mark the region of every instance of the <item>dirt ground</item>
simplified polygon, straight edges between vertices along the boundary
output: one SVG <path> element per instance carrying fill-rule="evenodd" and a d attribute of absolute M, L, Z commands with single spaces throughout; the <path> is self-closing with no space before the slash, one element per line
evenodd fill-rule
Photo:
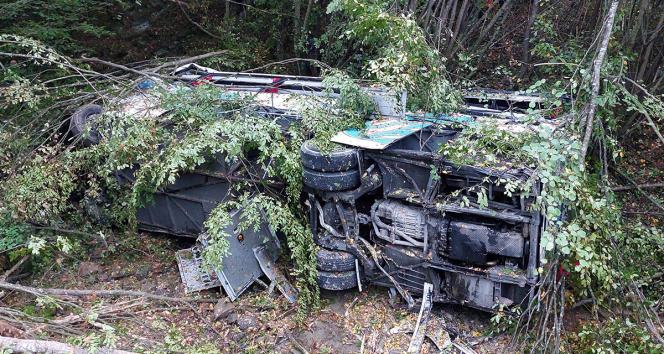
<path fill-rule="evenodd" d="M 174 252 L 190 245 L 190 241 L 154 234 L 140 234 L 133 236 L 124 234 L 113 252 L 100 245 L 91 245 L 90 253 L 63 256 L 41 270 L 41 274 L 24 280 L 22 284 L 37 287 L 79 289 L 114 289 L 137 290 L 160 295 L 220 300 L 218 304 L 207 302 L 194 303 L 192 308 L 183 304 L 142 299 L 134 300 L 130 309 L 98 318 L 116 328 L 115 335 L 110 341 L 118 348 L 143 352 L 197 352 L 262 353 L 266 352 L 289 353 L 401 353 L 406 351 L 411 335 L 407 330 L 413 328 L 417 320 L 417 313 L 400 309 L 390 298 L 388 289 L 370 286 L 360 292 L 356 289 L 341 292 L 321 291 L 322 309 L 310 314 L 300 326 L 295 322 L 296 310 L 277 290 L 271 293 L 256 283 L 234 303 L 230 303 L 221 290 L 212 289 L 186 295 L 179 273 Z M 451 338 L 481 353 L 500 352 L 509 340 L 509 334 L 492 334 L 491 315 L 476 310 L 450 305 L 435 305 L 430 323 L 438 335 L 450 334 Z M 52 310 L 35 304 L 34 298 L 21 294 L 11 294 L 2 301 L 14 308 L 33 309 L 35 314 L 53 319 L 65 318 L 73 313 L 71 309 L 64 308 Z M 83 299 L 88 307 L 127 303 L 130 298 L 102 298 L 89 296 Z M 422 353 L 439 353 L 432 341 L 426 339 Z M 43 334 L 21 332 L 16 337 L 47 339 Z M 90 330 L 90 322 L 75 325 L 84 332 L 80 336 L 85 344 L 86 331 Z M 54 335 L 53 340 L 64 340 Z"/>

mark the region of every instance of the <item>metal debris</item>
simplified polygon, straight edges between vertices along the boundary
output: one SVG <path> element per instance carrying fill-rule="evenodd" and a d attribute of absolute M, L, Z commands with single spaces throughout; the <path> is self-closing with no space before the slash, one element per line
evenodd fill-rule
<path fill-rule="evenodd" d="M 432 299 L 433 285 L 430 283 L 424 283 L 424 293 L 422 299 L 422 303 L 417 321 L 410 344 L 408 348 L 408 353 L 419 353 L 423 344 L 427 330 L 427 325 L 430 317 L 432 305 Z"/>
<path fill-rule="evenodd" d="M 176 255 L 179 271 L 184 284 L 186 293 L 208 289 L 221 286 L 221 283 L 214 271 L 204 272 L 201 268 L 203 263 L 199 247 L 195 246 L 194 247 L 177 251 Z"/>
<path fill-rule="evenodd" d="M 239 209 L 231 213 L 232 223 L 224 230 L 228 233 L 229 254 L 220 261 L 221 267 L 208 270 L 204 267 L 201 253 L 204 248 L 209 246 L 209 235 L 205 233 L 201 234 L 197 241 L 197 245 L 191 248 L 178 251 L 176 255 L 182 279 L 185 284 L 187 292 L 197 291 L 222 286 L 231 301 L 233 301 L 261 276 L 265 273 L 279 288 L 284 295 L 293 303 L 297 297 L 297 293 L 278 270 L 274 262 L 278 257 L 281 247 L 276 236 L 267 223 L 263 212 L 261 209 L 262 221 L 257 227 L 241 231 L 239 227 L 244 209 Z M 251 203 L 251 207 L 258 207 Z"/>
<path fill-rule="evenodd" d="M 260 246 L 253 249 L 255 257 L 264 273 L 272 282 L 271 287 L 275 284 L 283 295 L 288 299 L 290 303 L 294 303 L 297 300 L 298 294 L 296 290 L 279 270 L 271 258 L 270 255 L 265 246 Z"/>

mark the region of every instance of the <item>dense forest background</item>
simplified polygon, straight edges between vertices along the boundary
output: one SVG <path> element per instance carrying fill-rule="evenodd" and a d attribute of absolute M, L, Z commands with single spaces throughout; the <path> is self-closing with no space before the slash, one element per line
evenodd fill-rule
<path fill-rule="evenodd" d="M 0 169 L 0 263 L 6 274 L 0 278 L 6 292 L 19 291 L 10 280 L 23 268 L 37 275 L 65 253 L 85 249 L 90 241 L 105 243 L 104 235 L 120 234 L 117 225 L 133 225 L 129 214 L 139 190 L 115 191 L 123 202 L 107 206 L 109 217 L 120 222 L 104 226 L 92 223 L 83 200 L 98 197 L 111 168 L 148 155 L 149 126 L 136 128 L 146 139 L 86 148 L 66 139 L 67 118 L 81 104 L 123 94 L 145 77 L 170 79 L 171 62 L 185 63 L 188 57 L 198 57 L 199 63 L 223 70 L 318 76 L 343 73 L 341 81 L 376 82 L 394 89 L 408 88 L 410 109 L 441 113 L 456 108 L 461 90 L 478 87 L 540 92 L 547 100 L 547 113 L 564 117 L 564 128 L 538 140 L 522 141 L 489 129 L 476 131 L 475 152 L 517 159 L 527 159 L 551 186 L 551 200 L 542 200 L 543 210 L 557 222 L 550 235 L 549 260 L 541 304 L 518 318 L 496 315 L 496 327 L 511 334 L 515 349 L 538 351 L 661 351 L 663 345 L 664 235 L 662 231 L 664 159 L 664 2 L 657 0 L 425 0 L 367 1 L 349 0 L 101 1 L 97 0 L 1 1 L 0 6 Z M 41 326 L 34 311 L 0 309 L 0 324 L 22 322 L 24 329 Z M 95 346 L 105 346 L 111 329 L 90 321 L 76 326 L 89 328 Z M 590 316 L 580 325 L 569 326 L 565 311 L 586 307 Z M 45 321 L 44 331 L 56 338 L 83 334 Z M 49 297 L 41 296 L 42 307 L 66 305 Z M 305 259 L 293 259 L 299 274 L 307 274 Z M 316 291 L 300 306 L 316 308 Z M 293 245 L 308 241 L 294 230 Z M 560 218 L 560 200 L 567 206 L 565 219 Z"/>

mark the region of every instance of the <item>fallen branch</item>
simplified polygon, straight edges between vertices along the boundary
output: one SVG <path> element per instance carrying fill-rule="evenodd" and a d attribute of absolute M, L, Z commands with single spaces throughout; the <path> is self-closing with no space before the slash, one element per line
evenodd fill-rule
<path fill-rule="evenodd" d="M 85 232 L 66 229 L 64 229 L 57 227 L 53 227 L 41 226 L 31 225 L 31 228 L 38 230 L 44 230 L 60 232 L 78 235 L 91 237 L 95 239 L 100 241 L 108 248 L 107 242 L 105 238 L 101 232 L 98 234 L 89 233 Z"/>
<path fill-rule="evenodd" d="M 213 299 L 198 299 L 178 298 L 153 294 L 138 291 L 120 290 L 74 290 L 47 288 L 36 288 L 13 284 L 5 282 L 0 282 L 0 288 L 4 289 L 24 292 L 37 296 L 53 295 L 72 296 L 95 296 L 104 297 L 127 296 L 141 297 L 164 301 L 175 302 L 179 302 L 184 304 L 190 308 L 211 330 L 221 337 L 221 333 L 212 327 L 211 323 L 200 314 L 196 310 L 191 304 L 193 302 L 204 302 L 215 303 L 219 300 Z"/>
<path fill-rule="evenodd" d="M 634 189 L 639 188 L 645 189 L 656 188 L 664 188 L 664 183 L 654 183 L 652 184 L 642 184 L 635 186 L 624 186 L 611 188 L 611 190 L 615 192 L 620 191 L 625 191 Z"/>
<path fill-rule="evenodd" d="M 291 342 L 295 348 L 299 350 L 301 353 L 305 354 L 309 354 L 310 353 L 289 333 L 288 333 L 286 334 Z"/>
<path fill-rule="evenodd" d="M 180 79 L 179 77 L 167 75 L 163 75 L 152 72 L 144 71 L 137 70 L 123 65 L 117 64 L 107 61 L 95 58 L 81 58 L 77 61 L 91 63 L 97 63 L 101 64 L 135 74 L 149 78 L 153 78 L 155 77 L 165 79 Z"/>
<path fill-rule="evenodd" d="M 582 300 L 581 300 L 571 306 L 571 308 L 572 310 L 585 305 L 593 303 L 593 299 L 591 298 L 587 298 Z"/>
<path fill-rule="evenodd" d="M 98 317 L 96 318 L 98 319 L 113 315 L 119 312 L 123 312 L 135 307 L 140 306 L 145 306 L 146 304 L 144 299 L 137 300 L 139 301 L 132 300 L 100 308 L 93 311 Z M 85 322 L 89 321 L 87 317 L 88 313 L 84 313 L 80 314 L 71 314 L 65 317 L 57 319 L 52 320 L 53 323 L 62 325 L 65 324 L 71 324 L 79 322 Z"/>
<path fill-rule="evenodd" d="M 664 211 L 664 206 L 663 206 L 656 200 L 642 189 L 636 182 L 620 171 L 614 168 L 611 169 L 621 176 L 634 186 L 640 193 L 646 197 L 649 201 L 660 209 Z"/>
<path fill-rule="evenodd" d="M 24 264 L 30 257 L 29 253 L 28 255 L 25 256 L 10 269 L 1 276 L 0 277 L 0 282 L 5 282 L 9 276 L 10 276 Z"/>
<path fill-rule="evenodd" d="M 178 67 L 187 64 L 196 62 L 202 60 L 221 55 L 231 53 L 227 49 L 222 51 L 218 51 L 204 54 L 175 61 L 165 63 L 161 65 L 149 70 L 152 72 L 156 72 L 165 68 L 172 67 Z"/>
<path fill-rule="evenodd" d="M 124 296 L 143 297 L 163 301 L 187 303 L 198 302 L 215 303 L 219 300 L 213 299 L 198 299 L 180 298 L 158 295 L 139 291 L 123 290 L 86 290 L 47 288 L 37 288 L 13 284 L 5 282 L 0 282 L 0 288 L 7 290 L 18 291 L 32 294 L 38 296 L 52 295 L 73 296 L 78 297 L 87 296 L 110 297 Z"/>
<path fill-rule="evenodd" d="M 88 349 L 70 345 L 64 343 L 53 341 L 20 339 L 8 337 L 0 336 L 0 347 L 3 349 L 7 349 L 11 350 L 15 353 L 57 353 L 68 354 L 72 353 L 79 354 L 86 354 L 90 352 Z M 102 354 L 129 354 L 134 353 L 127 351 L 99 348 L 96 352 Z"/>

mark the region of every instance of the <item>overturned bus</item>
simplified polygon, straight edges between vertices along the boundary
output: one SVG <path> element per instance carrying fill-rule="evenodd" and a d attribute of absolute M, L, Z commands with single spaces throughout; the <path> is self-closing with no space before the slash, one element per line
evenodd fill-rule
<path fill-rule="evenodd" d="M 503 91 L 471 90 L 466 93 L 466 110 L 442 119 L 405 114 L 405 97 L 373 92 L 381 115 L 367 122 L 365 129 L 341 131 L 331 139 L 338 145 L 333 151 L 323 153 L 309 140 L 301 148 L 306 208 L 317 251 L 319 287 L 330 290 L 344 290 L 371 284 L 394 288 L 411 307 L 429 286 L 432 301 L 463 304 L 488 312 L 516 305 L 526 306 L 533 297 L 543 252 L 540 241 L 545 225 L 542 214 L 531 207 L 543 187 L 528 168 L 508 166 L 499 169 L 454 163 L 439 153 L 440 148 L 463 133 L 463 125 L 453 123 L 475 121 L 480 117 L 514 125 L 524 124 L 519 119 L 524 109 L 541 99 L 537 96 Z M 266 226 L 251 234 L 235 235 L 237 228 L 231 225 L 227 231 L 236 238 L 231 240 L 230 256 L 222 261 L 224 267 L 211 274 L 200 270 L 200 248 L 205 247 L 204 222 L 212 209 L 232 197 L 229 193 L 231 183 L 248 178 L 245 171 L 214 155 L 195 170 L 181 174 L 174 184 L 161 187 L 154 195 L 154 202 L 139 209 L 137 215 L 141 229 L 199 238 L 197 246 L 187 251 L 188 257 L 180 257 L 182 277 L 191 291 L 222 285 L 233 300 L 264 272 L 267 262 L 275 260 L 281 246 L 273 230 Z M 321 78 L 219 72 L 196 65 L 189 65 L 176 70 L 184 83 L 201 80 L 233 90 L 265 95 L 263 114 L 266 119 L 298 120 L 296 111 L 274 103 L 280 95 L 317 94 L 323 90 Z M 81 132 L 86 119 L 100 112 L 101 108 L 90 109 L 89 105 L 75 113 L 71 123 Z M 529 194 L 510 193 L 500 180 L 532 181 Z M 133 168 L 117 172 L 118 182 L 132 183 Z M 482 206 L 472 189 L 480 187 L 486 191 L 487 200 Z"/>

